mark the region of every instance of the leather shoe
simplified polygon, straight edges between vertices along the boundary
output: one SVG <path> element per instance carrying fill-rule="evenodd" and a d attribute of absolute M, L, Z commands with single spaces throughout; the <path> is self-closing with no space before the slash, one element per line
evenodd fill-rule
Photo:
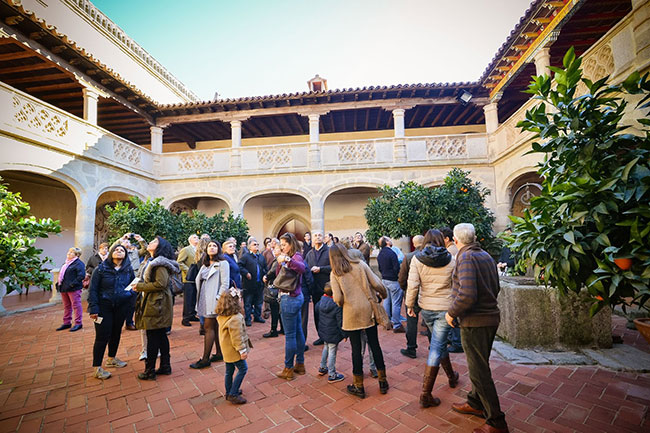
<path fill-rule="evenodd" d="M 82 329 L 82 325 L 74 325 L 70 330 L 69 332 L 75 332 L 81 329 Z"/>
<path fill-rule="evenodd" d="M 470 406 L 466 401 L 465 403 L 452 403 L 452 410 L 453 410 L 459 413 L 477 416 L 485 419 L 484 411 L 476 409 Z"/>
<path fill-rule="evenodd" d="M 261 317 L 256 317 L 258 318 L 254 318 L 254 322 L 259 323 L 266 323 L 266 320 Z"/>
<path fill-rule="evenodd" d="M 137 330 L 136 326 L 133 324 L 127 324 L 125 327 L 126 330 L 134 331 Z"/>
<path fill-rule="evenodd" d="M 245 324 L 248 328 L 249 327 L 253 324 L 252 323 L 250 320 L 246 320 L 248 321 L 245 321 Z"/>
<path fill-rule="evenodd" d="M 62 331 L 60 330 L 70 329 L 72 325 L 70 324 L 62 324 L 58 329 L 57 327 L 56 331 Z"/>
<path fill-rule="evenodd" d="M 279 335 L 277 331 L 271 331 L 262 335 L 263 338 L 271 338 L 278 337 L 278 335 Z"/>
<path fill-rule="evenodd" d="M 416 352 L 411 350 L 405 349 L 400 349 L 400 353 L 404 356 L 414 359 L 417 357 Z"/>
<path fill-rule="evenodd" d="M 188 321 L 193 322 L 200 322 L 200 319 L 198 317 L 194 316 L 188 319 Z"/>
<path fill-rule="evenodd" d="M 404 327 L 403 326 L 399 326 L 399 327 L 393 329 L 393 332 L 396 333 L 405 333 L 406 331 Z"/>
<path fill-rule="evenodd" d="M 509 429 L 507 427 L 505 428 L 496 428 L 487 424 L 485 424 L 480 427 L 473 430 L 473 433 L 509 433 Z"/>
<path fill-rule="evenodd" d="M 189 320 L 185 319 L 184 318 L 181 322 L 182 326 L 190 327 L 192 326 Z"/>

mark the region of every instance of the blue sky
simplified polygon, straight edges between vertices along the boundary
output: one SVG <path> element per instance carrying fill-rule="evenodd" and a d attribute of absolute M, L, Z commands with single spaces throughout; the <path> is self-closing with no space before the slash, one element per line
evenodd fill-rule
<path fill-rule="evenodd" d="M 307 91 L 306 81 L 317 74 L 327 79 L 330 89 L 379 85 L 471 81 L 477 80 L 530 4 L 530 0 L 334 0 L 317 2 L 302 0 L 212 0 L 93 0 L 94 4 L 202 99 L 209 101 L 217 91 L 221 98 L 265 95 Z"/>

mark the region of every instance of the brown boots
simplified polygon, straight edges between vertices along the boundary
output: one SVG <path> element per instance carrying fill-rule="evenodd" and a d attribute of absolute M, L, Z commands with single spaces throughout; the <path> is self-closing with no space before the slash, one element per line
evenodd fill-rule
<path fill-rule="evenodd" d="M 438 373 L 440 368 L 426 365 L 423 381 L 422 392 L 419 399 L 420 405 L 423 408 L 438 406 L 440 403 L 440 399 L 433 397 L 431 393 Z"/>
<path fill-rule="evenodd" d="M 436 406 L 440 405 L 440 399 L 433 397 L 431 393 L 437 377 L 440 367 L 433 367 L 427 365 L 424 374 L 422 392 L 420 398 L 420 406 L 424 408 Z M 441 366 L 446 374 L 451 388 L 455 388 L 458 384 L 459 376 L 458 372 L 453 370 L 449 357 L 441 359 Z"/>
<path fill-rule="evenodd" d="M 293 380 L 294 378 L 294 368 L 286 368 L 286 366 L 283 370 L 275 374 L 279 378 L 280 378 L 288 380 Z"/>
<path fill-rule="evenodd" d="M 379 389 L 381 394 L 386 394 L 389 388 L 389 385 L 386 378 L 386 370 L 384 369 L 378 369 L 377 372 L 378 373 Z"/>
<path fill-rule="evenodd" d="M 353 375 L 353 384 L 347 386 L 347 392 L 353 395 L 355 395 L 361 398 L 365 398 L 365 391 L 363 383 L 363 375 Z"/>
<path fill-rule="evenodd" d="M 458 372 L 453 370 L 449 356 L 441 359 L 440 361 L 440 365 L 443 369 L 448 379 L 450 388 L 455 388 L 457 385 L 459 380 L 459 376 Z"/>
<path fill-rule="evenodd" d="M 294 366 L 294 374 L 298 375 L 302 375 L 306 374 L 306 371 L 304 363 L 296 363 Z"/>

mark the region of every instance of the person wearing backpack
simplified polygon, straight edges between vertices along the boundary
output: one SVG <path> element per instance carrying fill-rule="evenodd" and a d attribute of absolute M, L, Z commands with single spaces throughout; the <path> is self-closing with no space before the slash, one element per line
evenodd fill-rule
<path fill-rule="evenodd" d="M 147 355 L 144 372 L 139 374 L 138 378 L 142 380 L 155 380 L 157 374 L 169 375 L 172 371 L 170 361 L 170 348 L 166 330 L 172 325 L 173 309 L 172 291 L 170 285 L 170 276 L 180 272 L 180 267 L 174 259 L 174 254 L 171 244 L 159 235 L 147 245 L 147 250 L 150 256 L 141 266 L 142 282 L 137 283 L 134 288 L 139 294 L 136 306 L 136 324 L 137 328 L 146 330 L 147 344 Z M 155 365 L 158 352 L 160 352 L 160 368 L 155 371 Z"/>

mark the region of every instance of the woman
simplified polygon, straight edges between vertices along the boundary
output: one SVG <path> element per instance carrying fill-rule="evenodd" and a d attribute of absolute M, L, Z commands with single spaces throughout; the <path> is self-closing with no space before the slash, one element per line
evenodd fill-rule
<path fill-rule="evenodd" d="M 144 373 L 139 373 L 138 378 L 142 380 L 155 380 L 157 374 L 170 375 L 172 371 L 170 361 L 170 348 L 166 330 L 172 324 L 173 306 L 172 294 L 170 287 L 170 273 L 180 273 L 180 267 L 174 259 L 173 250 L 169 242 L 160 236 L 156 236 L 147 246 L 147 251 L 150 256 L 141 266 L 142 282 L 136 283 L 135 290 L 140 293 L 136 307 L 136 327 L 146 331 L 147 345 L 147 355 Z M 159 370 L 155 370 L 156 359 L 159 351 L 161 359 Z"/>
<path fill-rule="evenodd" d="M 196 277 L 199 271 L 203 257 L 206 252 L 208 243 L 212 240 L 208 234 L 202 234 L 200 238 L 199 242 L 196 248 L 195 257 L 195 263 L 189 267 L 187 275 L 186 280 L 191 282 L 196 285 Z M 199 335 L 203 336 L 205 335 L 204 324 L 204 318 L 201 316 L 199 316 L 200 327 L 199 328 Z"/>
<path fill-rule="evenodd" d="M 263 338 L 273 338 L 278 337 L 279 334 L 284 334 L 283 324 L 280 318 L 280 309 L 279 298 L 271 293 L 271 288 L 268 286 L 272 285 L 275 278 L 280 269 L 276 257 L 282 254 L 279 242 L 275 247 L 274 258 L 269 266 L 269 270 L 263 278 L 263 282 L 267 285 L 265 288 L 265 302 L 267 302 L 269 306 L 271 315 L 271 328 L 269 332 L 262 335 Z M 278 322 L 281 328 L 278 333 Z"/>
<path fill-rule="evenodd" d="M 276 258 L 278 265 L 286 267 L 297 274 L 295 291 L 289 292 L 283 292 L 279 293 L 281 317 L 285 333 L 285 352 L 284 369 L 275 376 L 289 380 L 293 380 L 294 374 L 305 375 L 304 356 L 305 338 L 302 328 L 301 310 L 303 305 L 304 297 L 302 290 L 302 276 L 305 271 L 305 266 L 296 237 L 291 233 L 285 233 L 280 238 L 280 244 L 281 254 Z"/>
<path fill-rule="evenodd" d="M 228 262 L 230 270 L 230 278 L 231 282 L 237 289 L 241 289 L 241 278 L 239 266 L 237 261 L 236 252 L 236 241 L 234 238 L 230 238 L 225 241 L 223 245 L 224 253 L 224 259 Z"/>
<path fill-rule="evenodd" d="M 106 362 L 106 367 L 122 368 L 128 364 L 115 357 L 120 341 L 122 327 L 133 298 L 136 294 L 130 290 L 128 286 L 135 278 L 134 272 L 127 257 L 128 253 L 124 246 L 117 244 L 109 251 L 105 260 L 98 265 L 91 279 L 88 302 L 88 310 L 91 318 L 95 323 L 95 340 L 93 350 L 93 366 L 95 370 L 93 377 L 104 380 L 112 375 L 101 368 L 103 358 L 106 347 L 108 344 L 108 358 Z"/>
<path fill-rule="evenodd" d="M 57 290 L 60 292 L 64 308 L 63 324 L 55 331 L 59 331 L 70 328 L 70 332 L 75 332 L 82 328 L 82 312 L 81 293 L 85 276 L 85 265 L 79 258 L 81 255 L 81 249 L 73 247 L 68 250 L 66 257 L 66 261 L 61 268 L 58 277 Z M 72 327 L 72 312 L 73 308 L 75 315 L 75 325 Z"/>
<path fill-rule="evenodd" d="M 196 277 L 197 295 L 197 315 L 204 317 L 204 349 L 202 358 L 190 365 L 191 368 L 198 369 L 209 367 L 211 363 L 223 360 L 218 337 L 218 325 L 216 312 L 217 302 L 220 297 L 230 286 L 230 266 L 222 253 L 220 244 L 216 241 L 210 241 L 201 262 L 201 267 Z M 213 344 L 216 348 L 216 354 L 210 357 Z"/>
<path fill-rule="evenodd" d="M 332 267 L 331 280 L 334 301 L 343 308 L 343 322 L 342 327 L 349 337 L 352 349 L 353 373 L 353 384 L 347 386 L 347 392 L 365 399 L 365 392 L 363 382 L 362 333 L 364 329 L 377 369 L 380 392 L 385 395 L 389 387 L 386 376 L 386 371 L 382 351 L 378 340 L 377 325 L 371 304 L 378 295 L 383 299 L 388 295 L 381 281 L 367 265 L 359 258 L 351 258 L 344 246 L 339 243 L 335 243 L 330 247 L 329 252 L 330 263 Z"/>
<path fill-rule="evenodd" d="M 440 405 L 440 400 L 430 395 L 441 364 L 449 380 L 449 385 L 452 389 L 457 385 L 459 376 L 457 372 L 453 371 L 447 348 L 448 336 L 451 328 L 445 319 L 445 315 L 450 305 L 452 271 L 455 265 L 455 261 L 445 247 L 444 238 L 439 230 L 432 229 L 426 233 L 424 241 L 425 247 L 414 255 L 409 269 L 406 299 L 407 314 L 412 317 L 416 317 L 414 310 L 416 298 L 421 309 L 421 314 L 425 323 L 431 332 L 430 348 L 424 375 L 420 404 L 423 408 Z"/>

